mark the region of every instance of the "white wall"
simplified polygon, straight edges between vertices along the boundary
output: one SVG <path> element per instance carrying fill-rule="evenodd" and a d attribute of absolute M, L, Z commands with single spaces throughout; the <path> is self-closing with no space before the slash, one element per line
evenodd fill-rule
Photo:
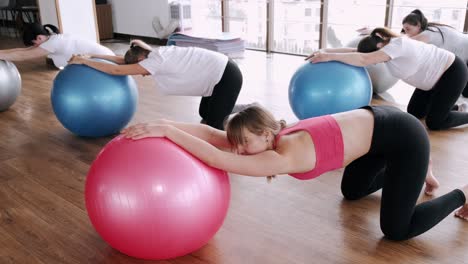
<path fill-rule="evenodd" d="M 58 27 L 58 21 L 55 3 L 55 0 L 38 0 L 38 3 L 40 11 L 41 23 L 44 24 L 50 24 L 54 25 Z"/>
<path fill-rule="evenodd" d="M 40 11 L 41 20 L 42 24 L 52 24 L 60 28 L 63 33 L 72 34 L 81 38 L 88 39 L 92 41 L 98 41 L 95 11 L 94 8 L 94 0 L 79 0 L 74 1 L 68 0 L 38 0 Z"/>
<path fill-rule="evenodd" d="M 169 6 L 168 2 L 172 0 L 108 0 L 108 2 L 112 4 L 113 20 L 114 32 L 117 33 L 133 35 L 139 36 L 156 37 L 155 31 L 153 30 L 152 21 L 155 16 L 159 17 L 163 26 L 166 26 L 169 22 Z"/>
<path fill-rule="evenodd" d="M 98 42 L 99 41 L 97 33 L 98 32 L 95 11 L 95 0 L 57 0 L 62 32 L 72 34 L 80 37 L 86 39 Z"/>

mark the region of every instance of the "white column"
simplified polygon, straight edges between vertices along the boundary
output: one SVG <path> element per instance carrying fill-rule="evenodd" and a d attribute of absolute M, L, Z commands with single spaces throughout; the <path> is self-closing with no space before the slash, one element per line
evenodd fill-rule
<path fill-rule="evenodd" d="M 169 14 L 169 3 L 173 0 L 107 0 L 112 5 L 113 13 L 113 18 L 114 32 L 129 35 L 151 37 L 157 37 L 152 24 L 154 18 L 158 17 L 163 27 L 165 27 L 170 23 Z M 70 1 L 83 1 L 81 0 L 67 0 Z M 193 0 L 198 1 L 200 0 Z"/>
<path fill-rule="evenodd" d="M 99 40 L 98 30 L 97 23 L 95 7 L 95 0 L 81 0 L 77 1 L 67 0 L 56 0 L 56 5 L 58 16 L 59 21 L 59 25 L 63 33 L 67 33 L 75 35 L 80 37 L 98 42 Z"/>
<path fill-rule="evenodd" d="M 329 14 L 328 7 L 329 6 L 328 4 L 329 0 L 322 0 L 321 19 L 321 28 L 320 35 L 321 33 L 320 39 L 319 48 L 326 48 L 327 46 L 327 41 L 328 21 L 328 12 Z"/>
<path fill-rule="evenodd" d="M 42 24 L 50 24 L 54 25 L 58 27 L 58 20 L 56 6 L 56 1 L 54 0 L 38 0 L 38 4 L 40 13 L 40 16 Z"/>

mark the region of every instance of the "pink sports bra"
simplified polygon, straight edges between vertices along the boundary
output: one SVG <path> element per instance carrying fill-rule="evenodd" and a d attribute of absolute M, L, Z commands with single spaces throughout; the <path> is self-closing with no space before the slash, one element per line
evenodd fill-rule
<path fill-rule="evenodd" d="M 276 137 L 275 141 L 278 142 L 281 136 L 301 130 L 306 130 L 310 135 L 315 146 L 316 160 L 315 168 L 307 172 L 301 173 L 294 173 L 288 174 L 300 180 L 312 179 L 326 172 L 340 168 L 343 166 L 344 158 L 344 145 L 341 130 L 336 120 L 330 115 L 329 115 L 302 120 L 290 127 L 283 129 Z"/>

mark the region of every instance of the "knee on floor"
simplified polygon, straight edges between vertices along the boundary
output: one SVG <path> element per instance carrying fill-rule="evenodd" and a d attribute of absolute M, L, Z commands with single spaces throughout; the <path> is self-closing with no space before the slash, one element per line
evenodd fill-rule
<path fill-rule="evenodd" d="M 396 226 L 385 226 L 381 225 L 381 229 L 387 239 L 394 241 L 401 241 L 409 239 L 408 232 L 407 232 L 401 228 L 397 228 Z"/>
<path fill-rule="evenodd" d="M 426 117 L 426 124 L 428 128 L 428 129 L 433 130 L 440 130 L 442 128 L 443 122 L 442 120 L 438 120 L 433 118 L 428 117 L 427 119 Z"/>
<path fill-rule="evenodd" d="M 362 193 L 342 188 L 341 191 L 343 195 L 346 200 L 357 200 L 363 197 L 364 195 Z"/>

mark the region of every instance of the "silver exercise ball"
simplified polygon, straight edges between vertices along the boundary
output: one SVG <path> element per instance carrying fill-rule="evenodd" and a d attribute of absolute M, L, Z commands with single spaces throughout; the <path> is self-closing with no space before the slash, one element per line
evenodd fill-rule
<path fill-rule="evenodd" d="M 373 88 L 373 92 L 378 94 L 386 91 L 392 87 L 397 83 L 399 79 L 394 77 L 390 72 L 386 64 L 384 63 L 377 63 L 379 64 L 370 65 L 366 67 L 370 76 L 372 83 Z M 364 36 L 359 36 L 349 42 L 346 46 L 353 48 L 357 48 L 359 42 Z"/>
<path fill-rule="evenodd" d="M 21 78 L 19 73 L 16 67 L 12 62 L 0 60 L 0 111 L 4 111 L 10 107 L 14 103 L 16 99 L 19 95 L 21 90 Z"/>

